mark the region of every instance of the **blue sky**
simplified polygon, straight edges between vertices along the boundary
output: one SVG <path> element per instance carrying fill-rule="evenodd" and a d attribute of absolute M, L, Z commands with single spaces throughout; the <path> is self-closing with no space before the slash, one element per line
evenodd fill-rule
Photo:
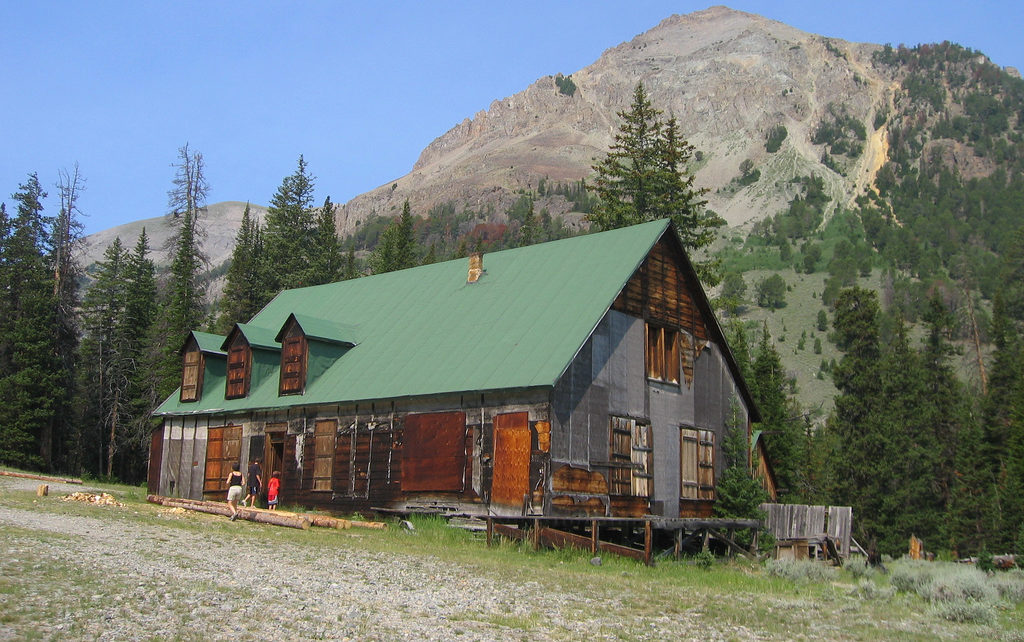
<path fill-rule="evenodd" d="M 32 171 L 51 194 L 45 205 L 54 214 L 58 171 L 78 165 L 87 185 L 79 203 L 87 233 L 165 213 L 178 148 L 186 144 L 203 154 L 212 203 L 231 199 L 266 204 L 302 153 L 316 179 L 318 204 L 328 194 L 337 204 L 408 173 L 423 148 L 454 125 L 549 74 L 573 72 L 594 62 L 603 52 L 651 28 L 667 16 L 705 9 L 710 4 L 682 1 L 365 2 L 319 1 L 45 1 L 0 0 L 0 133 L 0 197 L 13 213 L 10 196 Z M 997 64 L 1024 69 L 1024 2 L 853 2 L 736 0 L 727 6 L 778 20 L 808 32 L 854 41 L 911 45 L 949 40 L 984 52 Z"/>

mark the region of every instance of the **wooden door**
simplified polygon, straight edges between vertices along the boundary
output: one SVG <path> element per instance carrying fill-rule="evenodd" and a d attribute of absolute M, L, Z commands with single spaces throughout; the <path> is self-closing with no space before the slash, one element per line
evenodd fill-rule
<path fill-rule="evenodd" d="M 531 436 L 527 412 L 501 414 L 494 417 L 494 451 L 491 502 L 499 504 L 522 507 L 530 489 L 529 482 L 531 447 Z"/>
<path fill-rule="evenodd" d="M 240 453 L 241 449 L 241 426 L 224 426 L 208 428 L 207 451 L 203 491 L 205 495 L 215 496 L 227 491 L 226 478 L 232 469 L 232 465 L 241 463 Z"/>

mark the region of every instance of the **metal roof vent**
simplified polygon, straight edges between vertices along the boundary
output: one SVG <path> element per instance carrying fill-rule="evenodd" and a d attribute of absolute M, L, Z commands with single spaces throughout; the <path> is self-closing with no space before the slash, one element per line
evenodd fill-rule
<path fill-rule="evenodd" d="M 469 263 L 467 283 L 476 283 L 483 273 L 483 252 L 474 252 L 469 255 Z"/>

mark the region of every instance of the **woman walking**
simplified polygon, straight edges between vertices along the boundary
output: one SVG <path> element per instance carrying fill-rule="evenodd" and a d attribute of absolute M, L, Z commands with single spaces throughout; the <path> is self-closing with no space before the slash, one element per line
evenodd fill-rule
<path fill-rule="evenodd" d="M 235 521 L 238 515 L 237 504 L 243 493 L 243 487 L 244 479 L 238 463 L 234 463 L 232 471 L 227 478 L 228 491 L 227 500 L 228 505 L 232 513 L 230 520 Z"/>

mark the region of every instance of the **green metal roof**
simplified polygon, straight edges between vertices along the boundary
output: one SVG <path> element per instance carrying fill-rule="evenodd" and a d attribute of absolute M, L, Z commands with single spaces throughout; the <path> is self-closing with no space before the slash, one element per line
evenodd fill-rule
<path fill-rule="evenodd" d="M 224 355 L 222 354 L 226 354 L 222 348 L 225 337 L 221 335 L 214 334 L 197 331 L 192 331 L 191 336 L 195 338 L 201 352 Z"/>
<path fill-rule="evenodd" d="M 267 328 L 256 324 L 248 323 L 236 323 L 235 328 L 242 333 L 251 347 L 281 351 L 281 345 L 276 337 L 279 328 Z M 223 341 L 221 348 L 224 350 L 229 350 L 229 341 L 234 331 L 233 329 Z"/>
<path fill-rule="evenodd" d="M 247 324 L 238 324 L 249 340 L 274 338 L 290 315 L 298 313 L 303 330 L 311 317 L 347 329 L 358 328 L 359 340 L 307 387 L 303 395 L 279 396 L 277 377 L 266 378 L 243 399 L 204 398 L 194 403 L 180 403 L 176 392 L 155 413 L 160 414 L 211 412 L 364 401 L 430 395 L 553 386 L 613 303 L 615 298 L 669 225 L 666 220 L 489 254 L 483 256 L 484 273 L 476 283 L 467 283 L 468 260 L 461 259 L 341 282 L 283 291 Z"/>
<path fill-rule="evenodd" d="M 335 323 L 322 319 L 302 314 L 292 313 L 289 318 L 294 318 L 307 338 L 350 346 L 357 344 L 358 329 L 354 326 L 345 324 Z M 281 342 L 287 323 L 287 319 L 275 337 L 276 342 Z"/>

